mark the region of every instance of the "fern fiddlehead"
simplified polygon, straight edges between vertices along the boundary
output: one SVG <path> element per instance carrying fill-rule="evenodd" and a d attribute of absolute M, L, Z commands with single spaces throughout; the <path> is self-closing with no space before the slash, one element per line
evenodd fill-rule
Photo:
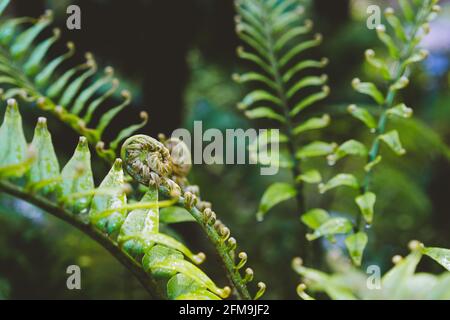
<path fill-rule="evenodd" d="M 126 169 L 129 175 L 132 176 L 135 180 L 144 185 L 154 185 L 158 186 L 161 184 L 172 190 L 174 197 L 180 196 L 181 191 L 179 186 L 172 180 L 167 177 L 172 173 L 173 165 L 169 151 L 162 143 L 151 137 L 144 135 L 138 135 L 130 138 L 125 141 L 122 147 L 121 156 L 125 161 Z"/>
<path fill-rule="evenodd" d="M 122 129 L 107 147 L 102 140 L 105 131 L 113 119 L 131 103 L 131 95 L 126 89 L 121 92 L 123 102 L 102 114 L 97 124 L 93 124 L 93 116 L 103 103 L 114 95 L 119 90 L 119 80 L 114 77 L 114 71 L 112 67 L 106 67 L 103 75 L 97 73 L 98 67 L 92 54 L 86 53 L 86 61 L 68 70 L 62 71 L 59 78 L 56 71 L 74 55 L 75 47 L 71 42 L 67 43 L 67 52 L 51 59 L 50 51 L 60 37 L 60 30 L 54 29 L 52 35 L 36 44 L 34 43 L 38 36 L 44 33 L 52 21 L 52 12 L 48 11 L 39 18 L 22 18 L 2 19 L 0 26 L 0 83 L 2 87 L 2 98 L 6 100 L 16 97 L 20 97 L 46 111 L 50 112 L 72 128 L 78 133 L 86 137 L 89 142 L 95 146 L 98 154 L 112 163 L 116 156 L 116 150 L 122 140 L 138 130 L 147 123 L 148 117 L 146 112 L 140 112 L 141 123 Z M 0 16 L 7 7 L 9 0 L 0 0 Z M 48 64 L 43 62 L 49 58 Z"/>
<path fill-rule="evenodd" d="M 401 144 L 399 132 L 395 129 L 387 131 L 388 118 L 393 117 L 408 118 L 412 116 L 412 110 L 397 99 L 398 93 L 408 85 L 409 81 L 410 66 L 427 58 L 427 52 L 419 48 L 420 41 L 429 31 L 428 22 L 432 20 L 440 9 L 437 0 L 427 0 L 425 1 L 402 1 L 400 8 L 403 12 L 403 17 L 396 16 L 393 8 L 386 8 L 385 17 L 392 30 L 390 33 L 384 25 L 379 25 L 376 30 L 379 40 L 387 47 L 389 58 L 384 59 L 376 57 L 375 52 L 369 48 L 364 55 L 368 63 L 384 78 L 386 90 L 384 92 L 373 82 L 363 82 L 357 78 L 352 81 L 352 85 L 355 90 L 370 97 L 376 104 L 378 108 L 377 115 L 367 109 L 353 105 L 349 106 L 348 111 L 352 116 L 362 122 L 374 135 L 372 144 L 368 147 L 362 143 L 353 139 L 336 146 L 328 156 L 329 165 L 333 165 L 338 161 L 348 156 L 358 156 L 368 158 L 360 179 L 357 174 L 339 173 L 326 182 L 319 184 L 319 193 L 324 193 L 339 187 L 349 187 L 355 189 L 358 193 L 354 201 L 360 211 L 355 222 L 343 217 L 331 217 L 327 211 L 320 209 L 314 209 L 302 215 L 302 221 L 314 231 L 306 236 L 310 240 L 314 240 L 324 236 L 332 239 L 335 234 L 346 234 L 345 244 L 353 261 L 356 265 L 361 265 L 364 250 L 368 242 L 368 237 L 364 229 L 366 225 L 370 225 L 373 221 L 376 197 L 371 185 L 373 172 L 382 160 L 380 149 L 382 143 L 399 156 L 404 155 L 406 151 Z"/>
<path fill-rule="evenodd" d="M 302 25 L 300 15 L 304 10 L 299 0 L 287 1 L 261 0 L 239 0 L 235 2 L 238 15 L 236 19 L 236 29 L 239 36 L 252 51 L 246 51 L 243 47 L 238 48 L 238 56 L 256 65 L 261 70 L 233 76 L 238 83 L 256 83 L 262 87 L 251 92 L 238 104 L 238 108 L 244 110 L 247 117 L 251 119 L 268 119 L 278 123 L 282 130 L 279 141 L 287 148 L 281 151 L 280 157 L 288 160 L 279 164 L 290 169 L 294 179 L 294 183 L 276 183 L 270 186 L 264 194 L 257 216 L 258 220 L 262 220 L 267 211 L 280 202 L 296 197 L 300 212 L 304 211 L 304 200 L 302 195 L 303 183 L 321 183 L 321 177 L 316 170 L 301 172 L 302 160 L 322 155 L 332 148 L 331 144 L 317 141 L 302 147 L 300 142 L 303 135 L 312 130 L 316 130 L 328 126 L 330 118 L 327 114 L 305 120 L 299 118 L 315 103 L 326 98 L 331 90 L 326 86 L 327 76 L 302 76 L 306 70 L 324 68 L 327 64 L 325 57 L 321 61 L 300 59 L 304 52 L 319 45 L 323 37 L 317 33 L 312 40 L 302 40 L 302 36 L 310 33 L 313 27 L 312 21 L 306 20 Z M 321 91 L 314 90 L 315 87 L 321 87 Z M 311 89 L 315 93 L 308 93 Z"/>
<path fill-rule="evenodd" d="M 0 190 L 30 202 L 52 213 L 82 230 L 104 246 L 126 266 L 130 268 L 152 294 L 159 298 L 166 291 L 169 298 L 212 299 L 226 298 L 231 294 L 228 287 L 220 288 L 200 269 L 196 265 L 201 264 L 206 256 L 202 253 L 194 254 L 180 242 L 169 236 L 159 232 L 159 208 L 173 205 L 175 200 L 171 199 L 159 201 L 157 188 L 150 186 L 140 202 L 131 202 L 126 198 L 129 187 L 125 182 L 121 159 L 116 159 L 111 169 L 98 188 L 93 185 L 90 157 L 90 153 L 86 138 L 81 137 L 73 156 L 59 173 L 59 164 L 52 145 L 51 136 L 47 129 L 45 118 L 39 118 L 31 146 L 27 146 L 21 123 L 21 118 L 16 101 L 9 98 L 4 121 L 0 128 L 1 154 L 10 156 L 0 158 Z M 168 195 L 174 195 L 175 183 L 165 185 Z M 162 288 L 161 283 L 166 283 L 166 289 Z"/>

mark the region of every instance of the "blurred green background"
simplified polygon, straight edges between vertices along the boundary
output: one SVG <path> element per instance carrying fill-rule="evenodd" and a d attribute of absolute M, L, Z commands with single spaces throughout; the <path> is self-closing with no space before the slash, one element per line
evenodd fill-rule
<path fill-rule="evenodd" d="M 192 128 L 194 119 L 203 121 L 204 128 L 269 128 L 271 123 L 251 123 L 234 107 L 246 91 L 231 80 L 231 74 L 249 68 L 235 56 L 235 48 L 240 44 L 234 33 L 232 1 L 224 0 L 140 0 L 126 2 L 97 0 L 71 1 L 13 0 L 11 14 L 38 16 L 47 8 L 55 10 L 56 23 L 63 31 L 63 39 L 75 41 L 80 55 L 85 51 L 92 51 L 101 65 L 113 65 L 120 77 L 135 95 L 134 106 L 136 112 L 144 108 L 150 115 L 150 122 L 144 132 L 155 135 L 161 132 L 168 134 L 178 127 Z M 390 258 L 396 253 L 405 254 L 408 240 L 417 239 L 430 246 L 450 247 L 450 209 L 447 201 L 450 194 L 450 152 L 446 146 L 450 141 L 450 2 L 442 0 L 443 14 L 432 26 L 432 32 L 423 45 L 431 51 L 429 59 L 419 67 L 403 97 L 407 105 L 415 110 L 415 120 L 396 123 L 409 154 L 399 159 L 386 152 L 385 163 L 376 176 L 374 189 L 378 195 L 376 222 L 370 230 L 372 240 L 366 253 L 366 264 L 379 264 L 384 271 L 391 266 Z M 148 297 L 131 274 L 98 245 L 64 223 L 25 203 L 0 194 L 0 299 L 131 299 Z M 294 202 L 288 202 L 271 211 L 264 222 L 256 223 L 255 215 L 261 195 L 271 182 L 290 179 L 290 173 L 282 171 L 275 177 L 260 176 L 257 166 L 217 166 L 195 165 L 190 180 L 201 187 L 202 197 L 212 202 L 219 218 L 229 226 L 241 249 L 249 254 L 249 265 L 254 269 L 256 279 L 267 283 L 266 299 L 296 299 L 295 290 L 299 278 L 290 267 L 292 257 L 310 255 L 317 268 L 326 270 L 323 253 L 330 245 L 322 241 L 302 248 L 303 229 Z M 331 62 L 326 71 L 330 76 L 331 96 L 313 111 L 330 113 L 334 121 L 332 126 L 321 133 L 321 140 L 341 141 L 351 136 L 366 141 L 368 133 L 344 112 L 349 103 L 368 103 L 364 96 L 353 93 L 350 83 L 352 78 L 379 80 L 363 62 L 363 53 L 367 47 L 376 49 L 379 45 L 374 31 L 366 28 L 367 6 L 373 4 L 387 5 L 390 1 L 340 0 L 311 0 L 307 12 L 315 21 L 315 29 L 324 35 L 324 44 L 311 54 L 317 57 L 327 56 Z M 195 224 L 175 225 L 175 230 L 191 248 L 207 252 L 206 271 L 221 285 L 225 284 L 224 274 L 206 239 Z M 353 213 L 352 197 L 345 190 L 322 197 L 312 188 L 306 192 L 307 207 L 325 206 L 344 214 Z M 65 161 L 71 154 L 78 138 L 69 129 L 51 117 L 50 126 L 60 158 Z M 71 4 L 79 5 L 82 11 L 82 31 L 70 31 L 65 28 L 66 7 Z M 66 287 L 66 267 L 77 263 L 82 269 L 82 290 L 69 291 Z M 28 140 L 37 117 L 41 112 L 22 108 Z M 423 262 L 419 269 L 433 272 L 441 270 L 432 263 Z M 99 161 L 94 166 L 100 180 L 107 168 Z M 327 177 L 336 169 L 315 161 Z M 343 162 L 340 166 L 348 169 L 361 164 L 355 160 Z M 118 121 L 132 122 L 137 116 L 129 112 Z"/>

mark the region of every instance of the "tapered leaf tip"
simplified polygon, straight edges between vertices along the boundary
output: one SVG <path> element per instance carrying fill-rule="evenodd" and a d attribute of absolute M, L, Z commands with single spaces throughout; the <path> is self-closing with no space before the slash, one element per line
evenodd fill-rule
<path fill-rule="evenodd" d="M 254 277 L 254 273 L 253 269 L 250 268 L 246 268 L 245 273 L 245 277 L 244 279 L 246 282 L 247 283 L 252 281 Z"/>
<path fill-rule="evenodd" d="M 350 112 L 354 112 L 357 108 L 358 107 L 354 104 L 352 104 L 348 106 L 348 111 Z"/>
<path fill-rule="evenodd" d="M 104 151 L 105 149 L 105 142 L 103 141 L 99 141 L 98 143 L 97 141 L 96 148 L 99 151 Z"/>
<path fill-rule="evenodd" d="M 366 57 L 374 57 L 375 55 L 375 51 L 372 49 L 367 49 L 365 52 Z"/>
<path fill-rule="evenodd" d="M 402 261 L 403 259 L 403 257 L 399 255 L 395 255 L 394 257 L 393 255 L 392 261 L 394 265 L 396 265 Z"/>
<path fill-rule="evenodd" d="M 419 251 L 423 249 L 424 248 L 424 244 L 417 240 L 413 240 L 409 242 L 408 247 L 411 251 Z"/>
<path fill-rule="evenodd" d="M 11 98 L 7 100 L 7 104 L 9 107 L 13 107 L 16 106 L 17 108 L 17 103 L 16 99 Z"/>
<path fill-rule="evenodd" d="M 300 283 L 297 287 L 297 292 L 302 292 L 306 290 L 307 288 L 307 287 L 304 283 Z"/>
<path fill-rule="evenodd" d="M 131 99 L 131 92 L 128 90 L 123 90 L 121 93 L 122 97 L 126 99 Z"/>
<path fill-rule="evenodd" d="M 145 111 L 141 111 L 139 115 L 141 119 L 146 120 L 148 120 L 149 116 L 147 112 Z"/>
<path fill-rule="evenodd" d="M 231 251 L 235 250 L 237 246 L 237 242 L 235 238 L 234 237 L 230 237 L 227 242 L 228 247 L 230 251 Z"/>
<path fill-rule="evenodd" d="M 39 129 L 47 129 L 47 119 L 44 117 L 39 117 L 37 123 L 36 128 Z"/>
<path fill-rule="evenodd" d="M 243 268 L 247 262 L 248 260 L 248 256 L 246 252 L 240 252 L 238 255 L 239 261 L 235 267 L 236 270 L 239 270 Z"/>
<path fill-rule="evenodd" d="M 45 10 L 45 11 L 41 18 L 44 19 L 48 19 L 53 17 L 53 11 L 49 9 Z"/>
<path fill-rule="evenodd" d="M 266 290 L 266 284 L 263 282 L 259 282 L 257 285 L 259 290 L 258 291 L 255 296 L 254 299 L 255 300 L 257 300 L 263 296 Z"/>
<path fill-rule="evenodd" d="M 352 86 L 354 87 L 358 86 L 361 82 L 362 81 L 358 78 L 354 78 L 352 81 Z"/>
<path fill-rule="evenodd" d="M 108 76 L 112 76 L 114 73 L 114 68 L 110 66 L 108 66 L 104 69 L 104 73 Z"/>
<path fill-rule="evenodd" d="M 199 253 L 193 256 L 192 259 L 194 263 L 199 264 L 203 263 L 205 261 L 206 257 L 205 253 L 201 252 L 199 252 Z"/>
<path fill-rule="evenodd" d="M 88 148 L 88 141 L 86 137 L 82 136 L 79 139 L 78 145 L 77 146 L 77 150 L 84 150 Z"/>
<path fill-rule="evenodd" d="M 21 117 L 19 109 L 19 106 L 16 100 L 12 98 L 7 100 L 7 105 L 5 118 L 7 114 L 11 119 L 14 118 Z"/>
<path fill-rule="evenodd" d="M 54 37 L 59 37 L 61 34 L 61 29 L 59 28 L 55 28 L 52 30 Z"/>
<path fill-rule="evenodd" d="M 302 258 L 298 257 L 295 257 L 292 261 L 292 266 L 294 269 L 303 265 L 303 261 Z"/>
<path fill-rule="evenodd" d="M 222 298 L 226 298 L 230 296 L 231 292 L 231 288 L 228 286 L 227 286 L 220 290 L 221 292 L 221 296 Z"/>
<path fill-rule="evenodd" d="M 92 53 L 90 52 L 86 52 L 85 55 L 84 54 L 86 60 L 89 61 L 94 59 L 94 57 Z"/>
<path fill-rule="evenodd" d="M 122 170 L 122 163 L 123 163 L 122 159 L 118 158 L 115 161 L 113 166 L 114 170 L 118 171 L 121 170 Z"/>

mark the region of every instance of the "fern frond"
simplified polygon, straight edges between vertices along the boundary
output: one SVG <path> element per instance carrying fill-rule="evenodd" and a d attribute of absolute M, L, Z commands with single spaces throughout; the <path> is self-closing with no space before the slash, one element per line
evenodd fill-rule
<path fill-rule="evenodd" d="M 366 274 L 351 265 L 341 256 L 334 257 L 332 268 L 340 272 L 329 274 L 304 266 L 300 258 L 294 259 L 292 265 L 294 269 L 308 285 L 310 291 L 326 293 L 331 299 L 340 300 L 356 299 L 369 300 L 376 300 L 380 299 L 389 300 L 447 300 L 450 296 L 450 267 L 448 263 L 450 256 L 450 250 L 439 248 L 429 248 L 417 241 L 412 241 L 408 244 L 411 252 L 407 257 L 393 256 L 394 267 L 389 270 L 379 280 L 374 276 L 368 278 Z M 424 255 L 430 257 L 447 270 L 438 276 L 428 273 L 416 273 L 416 268 Z M 304 291 L 308 288 L 302 283 L 299 295 L 303 300 L 311 297 Z M 360 245 L 367 241 L 366 235 L 359 233 L 352 236 L 359 237 Z M 358 254 L 362 251 L 356 247 L 352 247 Z M 376 270 L 368 269 L 375 275 Z M 423 285 L 425 280 L 427 286 Z"/>
<path fill-rule="evenodd" d="M 236 10 L 238 14 L 236 21 L 236 29 L 237 33 L 244 43 L 248 45 L 250 52 L 240 46 L 238 50 L 238 56 L 255 64 L 257 69 L 252 72 L 241 75 L 234 75 L 234 79 L 240 83 L 256 82 L 258 89 L 247 95 L 238 105 L 239 109 L 245 110 L 245 115 L 251 119 L 266 119 L 278 122 L 279 126 L 287 137 L 283 145 L 289 155 L 294 181 L 294 187 L 298 191 L 290 194 L 296 197 L 301 211 L 303 211 L 302 184 L 305 180 L 297 179 L 301 175 L 301 159 L 295 156 L 300 150 L 300 142 L 301 136 L 305 131 L 319 129 L 327 127 L 331 119 L 327 115 L 317 118 L 306 119 L 299 116 L 305 109 L 326 98 L 329 94 L 329 89 L 326 85 L 327 81 L 327 75 L 313 76 L 305 74 L 306 69 L 323 69 L 329 61 L 324 58 L 319 61 L 304 58 L 305 51 L 318 46 L 322 41 L 322 37 L 319 33 L 312 37 L 308 36 L 313 28 L 313 23 L 309 20 L 302 21 L 301 16 L 304 10 L 300 0 L 274 1 L 270 0 L 237 0 L 236 5 Z M 268 199 L 274 189 L 269 188 L 263 198 Z M 280 195 L 277 199 L 282 198 L 286 200 L 293 197 Z M 261 209 L 258 218 L 262 218 Z M 275 201 L 273 206 L 281 201 Z"/>
<path fill-rule="evenodd" d="M 164 144 L 152 138 L 141 135 L 129 138 L 122 147 L 122 159 L 116 159 L 110 171 L 99 186 L 95 188 L 91 166 L 91 156 L 87 139 L 81 137 L 73 155 L 61 171 L 44 118 L 39 118 L 32 143 L 28 146 L 23 133 L 21 118 L 16 100 L 9 99 L 4 121 L 0 129 L 0 154 L 9 156 L 0 158 L 0 190 L 35 204 L 76 226 L 101 243 L 127 266 L 132 267 L 149 291 L 158 293 L 158 288 L 153 287 L 153 278 L 163 278 L 169 281 L 171 290 L 176 290 L 175 284 L 180 278 L 193 280 L 191 292 L 184 288 L 181 296 L 212 298 L 226 298 L 232 293 L 229 287 L 219 288 L 198 268 L 191 264 L 200 264 L 206 258 L 203 253 L 194 254 L 180 242 L 159 232 L 160 208 L 177 206 L 186 210 L 192 218 L 175 221 L 189 221 L 196 219 L 216 249 L 227 271 L 236 296 L 243 299 L 252 299 L 246 286 L 253 278 L 253 269 L 247 268 L 243 277 L 240 272 L 247 262 L 247 254 L 241 251 L 235 259 L 237 244 L 230 231 L 217 217 L 211 209 L 211 204 L 200 199 L 199 188 L 188 184 L 186 177 L 190 169 L 190 164 L 185 164 L 178 158 L 172 158 L 179 156 L 180 141 L 164 140 Z M 138 202 L 128 199 L 127 195 L 130 191 L 122 166 L 123 162 L 127 173 L 144 185 L 144 195 Z M 261 282 L 255 298 L 263 294 L 266 286 Z M 143 269 L 152 279 L 143 279 Z M 170 218 L 162 221 L 170 223 Z M 184 256 L 192 262 L 184 261 Z M 170 298 L 175 294 L 168 292 Z"/>
<path fill-rule="evenodd" d="M 380 153 L 381 144 L 385 146 L 397 155 L 401 156 L 407 153 L 401 142 L 399 131 L 395 129 L 386 132 L 388 120 L 393 117 L 406 119 L 412 116 L 413 110 L 397 99 L 399 92 L 409 84 L 408 76 L 412 65 L 425 59 L 428 55 L 425 51 L 418 48 L 421 38 L 429 32 L 428 22 L 432 20 L 440 9 L 437 5 L 438 0 L 417 1 L 413 4 L 408 0 L 402 0 L 400 6 L 403 11 L 404 17 L 396 16 L 393 8 L 387 8 L 384 13 L 390 28 L 380 25 L 376 30 L 379 39 L 386 47 L 389 57 L 385 59 L 377 58 L 375 52 L 369 48 L 364 55 L 368 63 L 383 76 L 385 82 L 383 86 L 386 90 L 382 90 L 373 82 L 363 82 L 357 78 L 351 82 L 354 90 L 373 99 L 381 111 L 373 115 L 371 110 L 353 105 L 349 106 L 348 111 L 352 116 L 365 124 L 375 136 L 370 146 L 366 146 L 362 143 L 352 139 L 334 148 L 328 156 L 328 161 L 331 166 L 346 156 L 358 156 L 368 158 L 360 176 L 344 173 L 338 174 L 327 182 L 319 184 L 319 191 L 323 193 L 335 188 L 346 186 L 359 191 L 354 201 L 360 212 L 355 222 L 346 219 L 345 224 L 354 225 L 351 229 L 345 232 L 346 236 L 345 244 L 354 263 L 360 265 L 368 238 L 364 230 L 365 225 L 373 222 L 377 196 L 372 191 L 371 185 L 373 172 L 382 161 Z M 325 227 L 330 231 L 329 235 L 336 233 L 342 233 L 342 220 L 339 224 L 330 226 L 329 222 L 334 218 L 329 218 L 314 228 L 315 232 Z"/>
<path fill-rule="evenodd" d="M 201 227 L 216 250 L 221 259 L 231 283 L 236 296 L 241 299 L 252 299 L 247 286 L 253 279 L 253 271 L 250 267 L 245 269 L 245 274 L 241 276 L 241 269 L 246 265 L 248 256 L 244 251 L 237 254 L 237 243 L 235 238 L 231 236 L 231 231 L 223 222 L 219 220 L 210 203 L 201 198 L 199 187 L 189 183 L 187 176 L 191 167 L 191 156 L 188 148 L 181 140 L 174 138 L 168 139 L 162 134 L 159 141 L 145 135 L 137 135 L 126 140 L 122 148 L 122 157 L 125 162 L 127 172 L 137 181 L 145 186 L 159 181 L 163 184 L 159 191 L 169 194 L 175 191 L 180 194 L 177 204 L 185 208 Z M 259 291 L 255 294 L 254 299 L 261 297 L 266 287 L 264 283 L 258 282 Z M 152 160 L 154 154 L 160 154 L 157 166 Z M 168 178 L 163 177 L 168 174 Z"/>
<path fill-rule="evenodd" d="M 99 144 L 103 148 L 97 148 L 99 155 L 106 158 L 110 162 L 114 161 L 118 144 L 117 140 L 125 137 L 121 133 L 106 150 L 103 140 L 103 134 L 113 119 L 125 108 L 131 103 L 131 97 L 128 91 L 122 90 L 123 102 L 103 115 L 97 126 L 91 123 L 92 117 L 97 108 L 115 93 L 119 87 L 119 82 L 114 76 L 114 70 L 110 67 L 106 67 L 102 76 L 98 71 L 98 67 L 92 54 L 87 53 L 85 62 L 67 70 L 62 70 L 61 65 L 69 60 L 74 55 L 75 47 L 71 42 L 67 43 L 67 52 L 52 58 L 49 52 L 60 38 L 60 33 L 59 29 L 54 29 L 52 35 L 43 40 L 37 40 L 40 35 L 45 34 L 52 21 L 52 12 L 48 11 L 39 18 L 2 18 L 0 25 L 0 85 L 2 89 L 2 97 L 5 101 L 11 98 L 20 97 L 55 115 L 62 121 L 70 126 L 78 133 L 86 137 L 91 144 L 95 145 Z M 147 123 L 148 117 L 144 111 L 141 115 L 142 122 L 125 129 L 128 135 L 141 128 Z M 1 14 L 8 4 L 9 0 L 0 0 Z"/>
<path fill-rule="evenodd" d="M 202 263 L 206 256 L 202 253 L 194 254 L 181 243 L 167 235 L 159 233 L 159 208 L 172 205 L 183 200 L 177 199 L 160 200 L 158 185 L 150 185 L 140 202 L 134 203 L 126 198 L 130 188 L 125 182 L 121 159 L 116 159 L 110 171 L 98 188 L 94 186 L 89 147 L 85 137 L 81 137 L 73 156 L 60 172 L 59 163 L 54 151 L 50 134 L 46 127 L 46 118 L 39 118 L 32 143 L 28 146 L 25 139 L 16 139 L 24 136 L 21 124 L 21 118 L 15 99 L 9 99 L 4 121 L 0 128 L 1 154 L 10 156 L 0 158 L 0 190 L 31 202 L 75 225 L 120 257 L 120 261 L 127 266 L 132 266 L 141 279 L 145 269 L 148 279 L 144 279 L 148 290 L 155 294 L 159 292 L 154 279 L 161 278 L 168 281 L 179 274 L 194 281 L 195 291 L 184 290 L 183 294 L 196 294 L 215 299 L 228 297 L 231 292 L 228 287 L 221 289 L 202 271 L 193 265 Z M 160 195 L 166 197 L 173 193 L 174 185 L 163 184 L 167 190 Z M 26 151 L 32 149 L 32 156 Z"/>

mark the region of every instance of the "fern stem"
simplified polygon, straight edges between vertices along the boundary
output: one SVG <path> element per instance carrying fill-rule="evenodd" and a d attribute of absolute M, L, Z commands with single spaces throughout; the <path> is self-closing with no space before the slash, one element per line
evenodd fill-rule
<path fill-rule="evenodd" d="M 305 207 L 304 206 L 303 190 L 301 183 L 297 182 L 296 179 L 301 173 L 301 164 L 295 155 L 296 151 L 298 148 L 295 137 L 293 133 L 294 128 L 290 114 L 290 109 L 286 91 L 285 91 L 280 68 L 277 62 L 278 60 L 274 48 L 274 41 L 269 23 L 267 21 L 271 19 L 268 15 L 268 10 L 264 6 L 263 11 L 265 15 L 264 22 L 264 32 L 267 42 L 269 61 L 272 68 L 278 97 L 281 101 L 285 120 L 284 125 L 285 132 L 288 138 L 288 148 L 293 164 L 292 171 L 293 177 L 297 191 L 296 197 L 298 209 L 301 213 L 304 212 Z"/>
<path fill-rule="evenodd" d="M 167 299 L 163 289 L 153 278 L 144 271 L 140 264 L 131 257 L 125 252 L 121 250 L 117 243 L 113 242 L 101 232 L 92 226 L 84 223 L 76 218 L 74 215 L 46 199 L 37 195 L 33 195 L 16 186 L 4 181 L 0 181 L 0 190 L 12 196 L 30 203 L 77 228 L 78 229 L 105 248 L 112 255 L 127 269 L 134 275 L 153 299 L 163 300 Z"/>
<path fill-rule="evenodd" d="M 176 205 L 187 209 L 202 228 L 209 240 L 214 246 L 221 260 L 229 281 L 236 297 L 242 300 L 251 300 L 252 298 L 247 288 L 246 283 L 240 274 L 238 269 L 236 269 L 234 259 L 230 254 L 229 249 L 226 243 L 213 226 L 209 225 L 207 221 L 206 222 L 202 212 L 194 206 L 188 209 L 186 205 L 187 201 L 183 196 L 180 196 Z M 164 195 L 168 197 L 170 196 L 170 192 L 164 187 L 160 187 L 160 192 Z"/>
<path fill-rule="evenodd" d="M 269 62 L 272 68 L 278 97 L 281 101 L 285 120 L 284 125 L 284 130 L 288 139 L 287 144 L 291 160 L 293 164 L 291 170 L 296 190 L 297 211 L 301 214 L 305 213 L 305 208 L 302 183 L 295 178 L 301 175 L 301 161 L 296 156 L 296 152 L 299 148 L 294 133 L 294 125 L 291 117 L 289 101 L 281 74 L 282 71 L 278 63 L 278 59 L 274 47 L 274 41 L 269 22 L 269 10 L 265 7 L 263 11 L 265 16 L 264 21 L 264 33 L 267 45 Z M 312 243 L 308 241 L 305 241 L 305 237 L 300 237 L 300 245 L 306 250 L 305 259 L 306 261 L 311 262 L 313 258 L 312 255 Z M 301 233 L 305 234 L 306 230 L 304 225 L 300 223 L 299 227 Z M 320 247 L 315 249 L 320 251 Z"/>

